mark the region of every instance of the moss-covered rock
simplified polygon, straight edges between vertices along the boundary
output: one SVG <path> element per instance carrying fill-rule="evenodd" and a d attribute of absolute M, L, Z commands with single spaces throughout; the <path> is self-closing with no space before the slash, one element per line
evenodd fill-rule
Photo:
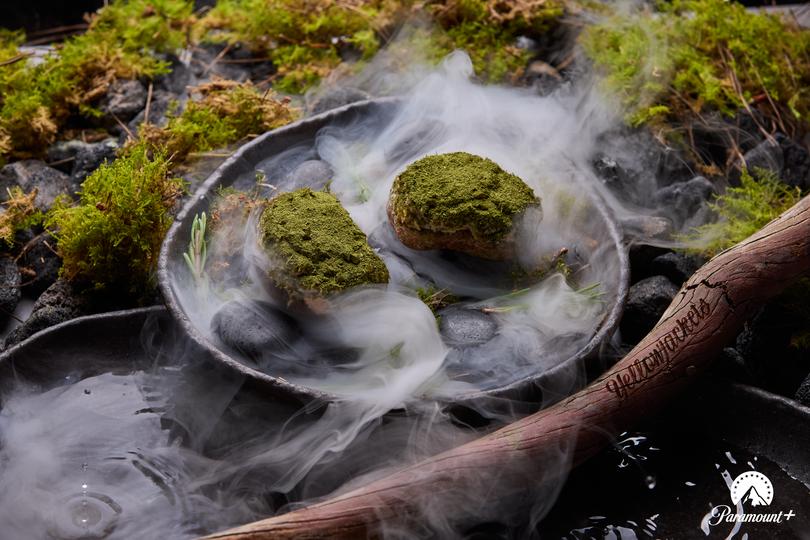
<path fill-rule="evenodd" d="M 260 220 L 260 240 L 274 263 L 269 271 L 271 280 L 288 294 L 291 301 L 321 297 L 361 285 L 388 282 L 389 275 L 385 265 L 368 244 L 366 237 L 334 195 L 305 188 L 277 196 L 268 202 Z"/>
<path fill-rule="evenodd" d="M 514 249 L 514 237 L 513 226 L 515 219 L 531 206 L 539 208 L 540 200 L 520 178 L 505 171 L 492 160 L 463 152 L 427 156 L 409 165 L 394 181 L 388 204 L 388 216 L 401 241 L 411 249 L 450 249 L 489 259 L 498 260 L 512 258 Z"/>

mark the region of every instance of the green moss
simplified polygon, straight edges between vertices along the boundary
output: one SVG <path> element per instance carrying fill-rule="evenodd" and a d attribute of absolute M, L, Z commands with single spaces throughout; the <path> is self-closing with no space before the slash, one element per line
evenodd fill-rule
<path fill-rule="evenodd" d="M 214 8 L 201 19 L 198 28 L 203 40 L 247 44 L 273 61 L 278 68 L 275 88 L 287 92 L 301 92 L 327 74 L 339 64 L 341 43 L 351 44 L 363 58 L 369 58 L 377 51 L 379 44 L 375 34 L 376 26 L 390 9 L 396 9 L 396 4 L 377 0 L 367 0 L 356 2 L 335 2 L 328 0 L 220 0 Z"/>
<path fill-rule="evenodd" d="M 37 193 L 36 189 L 27 194 L 18 186 L 8 189 L 8 197 L 6 201 L 2 203 L 4 208 L 0 214 L 0 239 L 4 242 L 7 247 L 13 246 L 17 232 L 42 224 L 43 216 L 41 211 L 37 210 L 35 203 Z"/>
<path fill-rule="evenodd" d="M 469 229 L 474 238 L 492 242 L 500 241 L 510 232 L 515 217 L 530 205 L 538 202 L 531 188 L 515 175 L 508 173 L 491 160 L 463 152 L 427 156 L 411 164 L 395 179 L 392 189 L 394 200 L 392 211 L 402 223 L 411 228 L 448 232 L 452 232 Z"/>
<path fill-rule="evenodd" d="M 456 49 L 464 49 L 470 54 L 475 70 L 486 81 L 500 81 L 520 75 L 531 53 L 515 45 L 518 36 L 538 37 L 547 31 L 563 13 L 563 3 L 557 0 L 541 2 L 501 2 L 493 0 L 444 0 L 427 2 L 379 0 L 359 0 L 350 3 L 317 0 L 221 0 L 200 22 L 197 32 L 204 40 L 247 44 L 271 59 L 279 67 L 275 86 L 279 91 L 295 93 L 302 92 L 326 76 L 341 63 L 341 47 L 350 46 L 358 53 L 361 60 L 369 59 L 391 35 L 394 26 L 412 16 L 423 17 L 427 15 L 436 26 L 435 31 L 418 31 L 410 37 L 418 42 L 431 60 L 437 61 Z"/>
<path fill-rule="evenodd" d="M 709 206 L 718 214 L 718 221 L 700 226 L 687 236 L 681 238 L 687 245 L 687 251 L 710 257 L 740 242 L 759 230 L 799 201 L 802 196 L 798 188 L 791 188 L 781 182 L 773 173 L 757 169 L 755 177 L 744 171 L 742 175 L 740 187 L 730 187 Z"/>
<path fill-rule="evenodd" d="M 272 93 L 260 91 L 250 83 L 237 83 L 233 81 L 217 81 L 195 88 L 194 92 L 201 95 L 200 99 L 189 102 L 181 114 L 171 117 L 164 128 L 151 125 L 142 125 L 139 131 L 140 138 L 152 147 L 163 150 L 176 161 L 182 161 L 191 153 L 208 151 L 235 143 L 251 135 L 256 135 L 292 122 L 299 115 L 286 99 L 276 99 Z"/>
<path fill-rule="evenodd" d="M 260 219 L 261 239 L 265 247 L 278 264 L 270 271 L 271 279 L 294 298 L 301 293 L 313 292 L 319 295 L 326 295 L 364 284 L 388 282 L 388 272 L 383 262 L 369 246 L 365 235 L 352 220 L 348 213 L 333 194 L 313 191 L 306 188 L 280 195 L 269 201 Z"/>
<path fill-rule="evenodd" d="M 15 157 L 27 157 L 41 153 L 47 145 L 53 142 L 59 129 L 72 114 L 85 114 L 92 110 L 90 105 L 104 94 L 114 80 L 154 76 L 168 71 L 168 65 L 153 54 L 173 51 L 184 44 L 193 3 L 188 0 L 119 0 L 102 9 L 92 18 L 87 32 L 68 39 L 41 63 L 34 66 L 24 62 L 15 66 L 13 76 L 0 76 L 0 141 L 0 151 Z"/>
<path fill-rule="evenodd" d="M 538 38 L 548 31 L 564 13 L 563 4 L 555 0 L 543 2 L 501 2 L 490 0 L 457 0 L 430 3 L 428 10 L 441 31 L 433 36 L 432 55 L 439 60 L 454 49 L 464 49 L 470 56 L 477 75 L 487 82 L 500 82 L 520 75 L 531 56 L 530 51 L 516 47 L 516 41 L 519 36 Z"/>
<path fill-rule="evenodd" d="M 104 164 L 87 178 L 83 185 L 78 206 L 57 205 L 46 215 L 46 227 L 52 231 L 58 242 L 58 251 L 63 260 L 62 275 L 71 281 L 92 284 L 95 288 L 137 294 L 150 290 L 153 284 L 153 273 L 163 238 L 171 222 L 169 211 L 182 191 L 182 181 L 170 175 L 169 162 L 163 154 L 151 155 L 145 148 L 138 148 L 108 164 Z"/>
<path fill-rule="evenodd" d="M 756 107 L 779 122 L 790 123 L 791 119 L 806 122 L 810 113 L 810 32 L 803 31 L 790 22 L 773 15 L 748 11 L 740 4 L 723 0 L 678 0 L 659 4 L 659 12 L 642 11 L 627 17 L 606 18 L 602 23 L 586 28 L 581 37 L 584 50 L 606 77 L 607 87 L 617 94 L 627 108 L 629 123 L 639 124 L 651 121 L 681 119 L 712 109 L 730 115 L 742 108 Z"/>
<path fill-rule="evenodd" d="M 445 289 L 440 289 L 431 284 L 424 287 L 420 287 L 416 289 L 417 297 L 435 314 L 442 309 L 452 304 L 459 302 L 460 298 Z"/>

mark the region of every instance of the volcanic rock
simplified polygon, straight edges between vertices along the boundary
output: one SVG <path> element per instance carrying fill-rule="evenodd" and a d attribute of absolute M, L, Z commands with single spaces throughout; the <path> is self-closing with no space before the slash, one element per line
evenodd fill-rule
<path fill-rule="evenodd" d="M 168 94 L 181 95 L 186 92 L 186 87 L 192 83 L 192 73 L 190 68 L 175 55 L 167 55 L 165 59 L 169 64 L 170 72 L 155 77 L 153 87 L 153 99 L 154 101 L 156 91 L 163 91 Z"/>
<path fill-rule="evenodd" d="M 112 161 L 115 157 L 118 145 L 114 139 L 110 138 L 100 142 L 87 144 L 78 150 L 75 155 L 74 165 L 71 174 L 71 179 L 74 189 L 77 189 L 85 179 L 103 163 Z"/>
<path fill-rule="evenodd" d="M 112 83 L 107 93 L 101 101 L 98 107 L 101 111 L 108 115 L 112 116 L 125 123 L 128 121 L 144 108 L 147 97 L 147 90 L 141 82 L 137 80 L 133 80 L 119 79 Z"/>
<path fill-rule="evenodd" d="M 143 123 L 148 120 L 149 124 L 164 128 L 168 122 L 169 113 L 173 111 L 173 105 L 179 102 L 176 95 L 163 90 L 155 90 L 150 105 L 148 119 L 146 116 L 146 109 L 141 111 L 129 122 L 128 127 L 129 131 L 135 134 Z M 128 136 L 125 132 L 122 136 L 122 145 Z"/>
<path fill-rule="evenodd" d="M 79 140 L 58 141 L 52 144 L 47 150 L 47 157 L 48 165 L 61 171 L 70 174 L 73 168 L 76 154 L 81 150 L 87 147 L 89 143 Z"/>
<path fill-rule="evenodd" d="M 90 304 L 70 283 L 63 279 L 59 279 L 41 294 L 34 304 L 31 315 L 26 321 L 7 336 L 4 345 L 4 349 L 24 340 L 39 331 L 74 318 L 91 313 Z"/>
<path fill-rule="evenodd" d="M 33 238 L 24 245 L 19 256 L 17 263 L 23 276 L 24 288 L 26 292 L 40 295 L 57 280 L 61 264 L 61 260 L 55 251 L 56 247 L 56 240 L 49 233 L 42 233 Z"/>
<path fill-rule="evenodd" d="M 704 258 L 694 255 L 689 255 L 681 253 L 670 252 L 654 258 L 651 263 L 651 273 L 658 275 L 663 275 L 676 285 L 681 285 L 690 277 L 706 262 Z"/>
<path fill-rule="evenodd" d="M 680 226 L 705 222 L 708 211 L 707 202 L 716 192 L 714 185 L 708 180 L 700 175 L 686 182 L 677 183 L 660 189 L 656 195 L 655 200 L 659 208 L 664 211 Z"/>
<path fill-rule="evenodd" d="M 781 177 L 782 181 L 793 187 L 798 187 L 804 191 L 810 190 L 810 154 L 804 146 L 798 144 L 788 137 L 777 135 L 777 139 L 782 150 L 784 164 Z"/>
<path fill-rule="evenodd" d="M 492 260 L 506 260 L 514 257 L 516 232 L 512 229 L 516 220 L 529 210 L 540 212 L 540 201 L 529 186 L 516 176 L 505 171 L 491 160 L 463 152 L 427 156 L 410 165 L 394 180 L 387 208 L 389 219 L 401 242 L 412 249 L 420 250 L 449 249 Z"/>
<path fill-rule="evenodd" d="M 778 144 L 765 140 L 749 151 L 744 154 L 743 159 L 748 170 L 753 172 L 757 169 L 769 171 L 777 175 L 781 175 L 784 165 L 784 156 L 782 147 Z"/>
<path fill-rule="evenodd" d="M 12 257 L 0 257 L 0 323 L 4 324 L 11 316 L 14 312 L 21 297 L 21 288 L 20 290 L 21 277 L 16 264 Z"/>
<path fill-rule="evenodd" d="M 67 175 L 56 169 L 47 166 L 44 162 L 36 160 L 25 160 L 12 163 L 0 169 L 0 200 L 5 201 L 8 197 L 8 189 L 18 186 L 26 193 L 30 193 L 33 189 L 37 189 L 37 195 L 35 199 L 35 206 L 42 211 L 49 209 L 59 195 L 74 195 L 70 180 Z"/>
<path fill-rule="evenodd" d="M 641 340 L 656 324 L 678 291 L 678 287 L 663 276 L 653 276 L 644 279 L 630 287 L 620 327 L 624 341 L 628 343 L 635 343 Z"/>
<path fill-rule="evenodd" d="M 347 105 L 356 102 L 370 99 L 371 96 L 367 93 L 355 88 L 349 87 L 337 87 L 318 97 L 312 104 L 310 108 L 312 114 L 319 114 L 329 110 Z"/>

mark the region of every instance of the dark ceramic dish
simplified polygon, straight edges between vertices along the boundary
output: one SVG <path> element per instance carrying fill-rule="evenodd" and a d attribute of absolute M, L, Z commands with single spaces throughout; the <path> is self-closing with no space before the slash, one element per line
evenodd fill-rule
<path fill-rule="evenodd" d="M 329 399 L 333 397 L 319 390 L 292 383 L 280 377 L 275 377 L 252 367 L 218 347 L 195 326 L 184 309 L 172 278 L 187 271 L 183 258 L 186 251 L 194 217 L 203 212 L 210 212 L 210 206 L 218 188 L 233 186 L 242 190 L 250 186 L 240 184 L 251 178 L 258 163 L 298 145 L 312 144 L 318 132 L 324 127 L 348 125 L 358 120 L 378 122 L 383 127 L 397 111 L 398 99 L 385 98 L 352 104 L 314 116 L 264 134 L 243 146 L 220 166 L 199 188 L 178 215 L 163 244 L 159 260 L 158 278 L 169 311 L 190 338 L 209 352 L 215 360 L 263 385 L 266 391 L 279 397 L 294 398 L 305 402 L 314 399 Z M 550 402 L 564 396 L 543 394 L 543 387 L 559 387 L 554 378 L 570 379 L 572 370 L 582 370 L 588 362 L 597 357 L 600 349 L 612 335 L 619 321 L 627 292 L 629 276 L 629 265 L 619 226 L 602 200 L 590 190 L 581 190 L 587 194 L 600 222 L 600 233 L 613 261 L 618 261 L 615 283 L 608 284 L 612 294 L 604 317 L 586 345 L 575 354 L 548 370 L 535 373 L 507 386 L 458 396 L 457 402 L 503 395 L 523 400 Z"/>

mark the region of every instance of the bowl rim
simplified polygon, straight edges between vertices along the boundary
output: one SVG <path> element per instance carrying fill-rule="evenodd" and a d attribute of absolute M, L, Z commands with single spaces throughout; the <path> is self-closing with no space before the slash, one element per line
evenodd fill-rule
<path fill-rule="evenodd" d="M 269 139 L 281 138 L 304 127 L 323 126 L 351 112 L 361 112 L 373 106 L 397 105 L 402 102 L 402 97 L 394 96 L 359 101 L 299 120 L 282 127 L 266 132 L 241 146 L 214 170 L 199 186 L 177 214 L 162 243 L 158 261 L 158 283 L 169 312 L 180 327 L 194 342 L 210 353 L 214 360 L 252 380 L 283 399 L 294 399 L 306 404 L 312 400 L 334 401 L 339 397 L 317 389 L 292 382 L 282 377 L 270 375 L 239 361 L 223 351 L 197 329 L 183 310 L 173 288 L 169 269 L 171 252 L 189 215 L 198 213 L 205 204 L 206 198 L 227 176 L 234 176 L 246 155 L 263 145 Z M 453 396 L 449 401 L 458 404 L 470 403 L 484 399 L 507 397 L 519 397 L 521 401 L 534 401 L 541 397 L 544 405 L 566 396 L 543 396 L 541 388 L 558 379 L 567 379 L 571 369 L 593 357 L 610 338 L 617 327 L 622 314 L 629 287 L 630 272 L 628 252 L 618 220 L 596 190 L 584 190 L 605 223 L 610 241 L 616 251 L 619 260 L 618 285 L 615 298 L 589 341 L 578 352 L 547 370 L 500 387 Z M 585 378 L 579 377 L 583 384 Z"/>

